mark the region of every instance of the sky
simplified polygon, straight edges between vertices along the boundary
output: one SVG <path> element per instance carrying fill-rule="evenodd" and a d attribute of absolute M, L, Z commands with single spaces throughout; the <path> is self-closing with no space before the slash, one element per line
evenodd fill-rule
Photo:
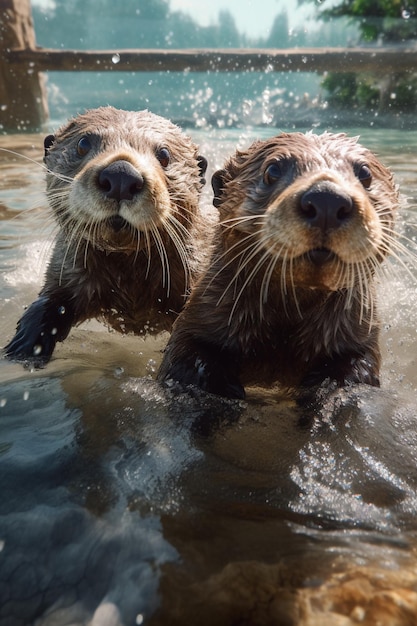
<path fill-rule="evenodd" d="M 306 7 L 299 7 L 298 0 L 170 0 L 170 9 L 183 11 L 190 14 L 197 23 L 205 26 L 216 23 L 219 11 L 228 10 L 234 17 L 238 30 L 245 33 L 251 37 L 267 36 L 277 14 L 285 8 L 287 12 L 290 28 L 298 23 L 307 10 L 311 9 L 311 5 Z M 52 0 L 32 0 L 35 4 L 48 5 Z"/>
<path fill-rule="evenodd" d="M 216 22 L 219 11 L 224 10 L 228 10 L 233 16 L 239 31 L 247 34 L 253 36 L 267 35 L 277 14 L 286 6 L 289 14 L 297 10 L 298 5 L 296 0 L 199 0 L 170 0 L 170 4 L 171 10 L 181 10 L 185 12 L 190 13 L 194 20 L 203 25 L 209 25 Z"/>

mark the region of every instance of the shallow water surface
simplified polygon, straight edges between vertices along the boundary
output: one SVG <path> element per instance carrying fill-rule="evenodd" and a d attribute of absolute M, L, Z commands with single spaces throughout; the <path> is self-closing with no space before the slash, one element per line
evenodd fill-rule
<path fill-rule="evenodd" d="M 380 286 L 383 362 L 381 390 L 364 386 L 336 391 L 324 389 L 319 411 L 302 414 L 290 399 L 277 392 L 251 390 L 245 403 L 198 395 L 174 395 L 153 381 L 166 338 L 121 337 L 93 320 L 73 330 L 45 369 L 34 371 L 1 359 L 0 365 L 0 626 L 85 624 L 100 625 L 169 625 L 296 624 L 311 626 L 361 624 L 414 624 L 417 617 L 417 453 L 416 286 L 417 264 L 392 260 Z M 1 136 L 0 147 L 17 151 L 34 162 L 1 151 L 0 232 L 0 322 L 2 346 L 12 336 L 18 317 L 39 291 L 54 229 L 45 206 L 41 135 Z M 417 132 L 352 129 L 394 172 L 405 199 L 397 229 L 410 240 L 417 234 L 415 208 L 417 193 Z M 220 166 L 227 153 L 259 136 L 274 134 L 274 129 L 240 130 L 193 133 L 210 162 L 210 171 Z M 211 212 L 209 184 L 203 197 Z"/>

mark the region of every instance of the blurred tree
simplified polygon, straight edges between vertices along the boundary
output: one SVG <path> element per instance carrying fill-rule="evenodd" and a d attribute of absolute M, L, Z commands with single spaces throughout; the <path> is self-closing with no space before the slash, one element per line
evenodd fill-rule
<path fill-rule="evenodd" d="M 281 48 L 285 48 L 289 47 L 289 40 L 290 36 L 289 29 L 288 16 L 286 11 L 284 11 L 276 16 L 273 23 L 269 36 L 266 42 L 267 47 Z"/>
<path fill-rule="evenodd" d="M 233 16 L 228 10 L 220 11 L 217 24 L 207 27 L 201 27 L 188 15 L 179 11 L 171 12 L 169 0 L 125 0 L 118 2 L 111 0 L 74 0 L 70 3 L 66 0 L 54 0 L 54 4 L 45 7 L 33 2 L 33 13 L 38 41 L 41 45 L 56 48 L 77 48 L 86 49 L 113 48 L 118 49 L 127 48 L 206 47 L 238 47 L 245 45 L 246 39 L 238 30 Z"/>
<path fill-rule="evenodd" d="M 241 37 L 238 31 L 236 26 L 235 21 L 231 13 L 227 10 L 223 10 L 219 12 L 218 21 L 219 24 L 218 29 L 218 43 L 219 47 L 239 47 L 241 43 Z"/>

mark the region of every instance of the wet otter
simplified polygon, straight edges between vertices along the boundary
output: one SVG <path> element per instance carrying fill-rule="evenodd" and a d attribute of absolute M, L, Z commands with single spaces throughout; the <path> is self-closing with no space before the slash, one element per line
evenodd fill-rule
<path fill-rule="evenodd" d="M 190 139 L 176 126 L 166 119 L 146 111 L 133 112 L 104 107 L 88 111 L 71 120 L 56 133 L 45 138 L 45 163 L 47 167 L 47 196 L 59 228 L 51 260 L 47 269 L 45 284 L 36 300 L 28 309 L 18 323 L 16 335 L 3 350 L 8 357 L 44 363 L 49 360 L 57 341 L 63 341 L 73 325 L 90 318 L 102 318 L 114 328 L 122 332 L 155 333 L 169 329 L 184 303 L 187 290 L 196 270 L 198 233 L 201 223 L 198 202 L 207 163 Z"/>
<path fill-rule="evenodd" d="M 214 202 L 221 215 L 208 268 L 199 279 L 185 308 L 175 324 L 158 374 L 159 380 L 196 385 L 212 393 L 234 398 L 244 398 L 244 385 L 268 386 L 277 383 L 291 387 L 311 387 L 329 378 L 341 385 L 350 382 L 361 382 L 377 386 L 379 381 L 380 353 L 378 343 L 379 328 L 375 300 L 374 274 L 392 246 L 394 213 L 398 205 L 398 193 L 391 174 L 371 152 L 344 134 L 291 133 L 256 142 L 245 151 L 238 151 L 213 178 Z"/>

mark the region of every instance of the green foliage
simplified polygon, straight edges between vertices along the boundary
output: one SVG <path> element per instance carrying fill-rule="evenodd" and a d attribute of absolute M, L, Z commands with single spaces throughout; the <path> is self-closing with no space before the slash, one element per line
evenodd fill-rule
<path fill-rule="evenodd" d="M 319 4 L 319 16 L 326 21 L 332 21 L 345 17 L 357 25 L 359 36 L 359 44 L 379 43 L 385 45 L 404 44 L 417 38 L 417 0 L 357 0 L 344 0 L 328 9 L 325 3 Z M 350 75 L 335 73 L 331 73 L 323 80 L 322 85 L 327 93 L 329 103 L 338 107 L 349 107 L 382 111 L 413 111 L 417 101 L 417 74 L 401 72 L 401 62 L 399 50 L 398 73 L 384 80 L 365 74 Z"/>

